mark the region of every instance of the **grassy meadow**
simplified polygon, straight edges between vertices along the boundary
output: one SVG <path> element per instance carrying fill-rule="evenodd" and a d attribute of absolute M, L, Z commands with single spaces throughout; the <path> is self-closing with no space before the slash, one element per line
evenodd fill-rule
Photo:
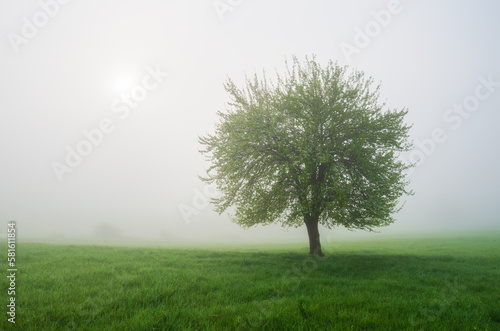
<path fill-rule="evenodd" d="M 49 330 L 319 330 L 500 330 L 500 235 L 348 241 L 324 244 L 325 259 L 307 256 L 308 249 L 305 245 L 241 246 L 218 248 L 155 248 L 88 245 L 59 245 L 21 242 L 17 244 L 16 325 L 9 324 L 4 311 L 0 329 Z M 3 278 L 2 305 L 6 312 L 8 279 Z"/>

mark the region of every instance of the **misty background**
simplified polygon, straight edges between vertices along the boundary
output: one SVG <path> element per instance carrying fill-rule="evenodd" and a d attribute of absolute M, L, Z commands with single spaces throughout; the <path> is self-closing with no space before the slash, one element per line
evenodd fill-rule
<path fill-rule="evenodd" d="M 361 231 L 319 228 L 323 240 L 358 236 L 403 235 L 452 231 L 481 231 L 499 228 L 500 208 L 500 160 L 498 145 L 500 138 L 500 44 L 498 40 L 500 4 L 489 1 L 335 1 L 237 1 L 77 0 L 5 1 L 0 2 L 0 156 L 0 221 L 18 221 L 19 238 L 70 238 L 234 241 L 265 239 L 269 241 L 307 240 L 306 229 L 283 229 L 279 225 L 244 229 L 232 223 L 225 214 L 218 216 L 206 202 L 207 192 L 213 192 L 198 179 L 208 166 L 199 152 L 198 136 L 213 132 L 218 110 L 224 111 L 229 98 L 222 85 L 230 76 L 240 87 L 246 77 L 265 70 L 268 78 L 283 70 L 285 58 L 296 54 L 300 59 L 314 54 L 323 66 L 330 60 L 361 70 L 381 84 L 381 100 L 390 108 L 408 108 L 407 123 L 414 123 L 410 136 L 420 144 L 405 157 L 419 163 L 410 176 L 414 196 L 405 197 L 406 204 L 391 226 L 378 229 L 382 234 L 366 234 Z M 89 148 L 84 133 L 102 127 L 109 129 L 71 171 L 58 178 L 53 164 L 67 165 L 68 149 Z M 135 89 L 138 102 L 122 100 Z M 454 104 L 471 110 L 456 112 Z M 1 236 L 5 239 L 6 225 L 0 229 Z"/>

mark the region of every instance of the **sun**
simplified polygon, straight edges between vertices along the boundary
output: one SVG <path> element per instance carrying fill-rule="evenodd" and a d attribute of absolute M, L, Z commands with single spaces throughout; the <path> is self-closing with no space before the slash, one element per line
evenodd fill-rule
<path fill-rule="evenodd" d="M 114 90 L 116 94 L 120 94 L 130 92 L 131 89 L 137 84 L 134 78 L 130 76 L 127 76 L 123 75 L 121 76 L 117 76 L 114 80 Z"/>

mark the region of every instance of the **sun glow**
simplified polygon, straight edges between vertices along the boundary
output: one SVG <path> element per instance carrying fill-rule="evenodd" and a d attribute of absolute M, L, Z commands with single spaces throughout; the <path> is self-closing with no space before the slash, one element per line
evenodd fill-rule
<path fill-rule="evenodd" d="M 130 76 L 117 76 L 114 81 L 114 90 L 116 94 L 120 94 L 128 92 L 136 85 L 137 85 L 136 81 Z"/>

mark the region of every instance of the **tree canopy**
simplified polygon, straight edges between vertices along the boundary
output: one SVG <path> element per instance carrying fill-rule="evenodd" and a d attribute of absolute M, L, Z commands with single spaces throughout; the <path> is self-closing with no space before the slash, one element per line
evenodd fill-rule
<path fill-rule="evenodd" d="M 222 194 L 220 198 L 213 199 L 217 212 L 222 213 L 233 207 L 232 220 L 240 225 L 249 227 L 258 224 L 280 223 L 285 226 L 297 227 L 305 224 L 308 230 L 312 254 L 322 255 L 319 239 L 318 223 L 328 227 L 343 226 L 349 229 L 361 229 L 370 230 L 393 223 L 393 215 L 399 208 L 399 197 L 409 193 L 405 188 L 408 182 L 403 171 L 409 167 L 397 158 L 399 153 L 411 149 L 408 139 L 409 126 L 403 122 L 408 110 L 386 109 L 385 104 L 378 101 L 380 85 L 373 86 L 373 80 L 359 71 L 352 71 L 331 61 L 323 69 L 314 58 L 306 58 L 303 64 L 294 56 L 290 66 L 287 61 L 285 73 L 272 81 L 254 75 L 252 79 L 247 78 L 244 87 L 240 88 L 229 78 L 224 86 L 231 99 L 225 112 L 217 112 L 220 120 L 215 127 L 215 132 L 198 138 L 204 149 L 200 151 L 211 164 L 203 181 L 216 184 Z"/>

